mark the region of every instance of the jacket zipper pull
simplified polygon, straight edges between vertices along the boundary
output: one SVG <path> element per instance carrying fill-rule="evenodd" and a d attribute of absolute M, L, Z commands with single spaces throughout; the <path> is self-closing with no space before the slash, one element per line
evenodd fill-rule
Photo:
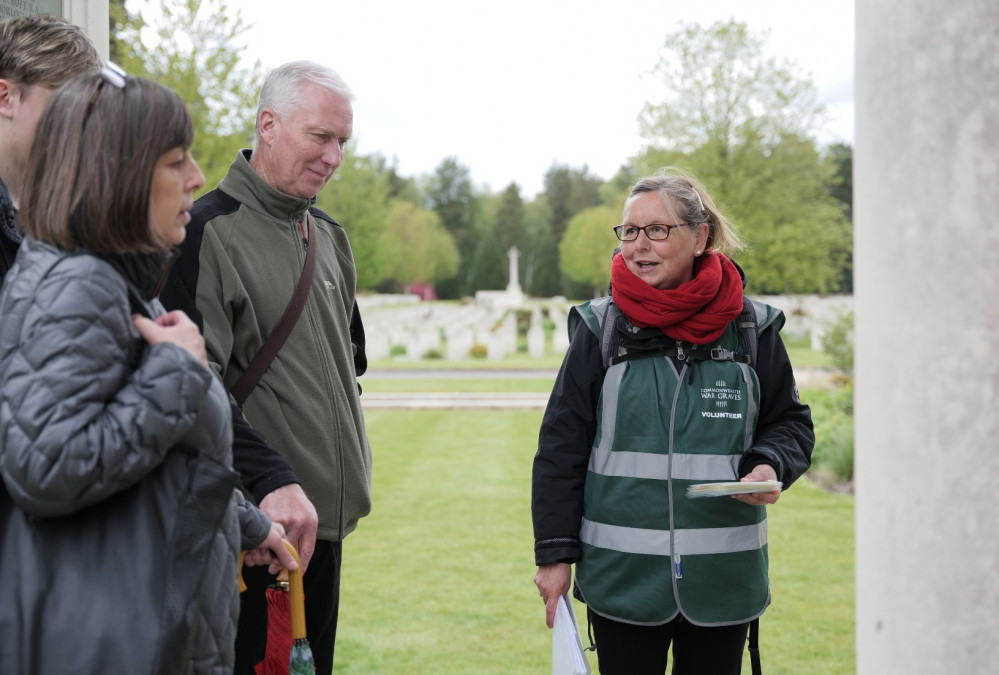
<path fill-rule="evenodd" d="M 674 554 L 673 559 L 674 574 L 676 579 L 682 579 L 682 573 L 681 558 L 680 554 Z"/>
<path fill-rule="evenodd" d="M 677 359 L 682 362 L 686 360 L 686 356 L 683 350 L 683 346 L 681 342 L 677 340 Z"/>
<path fill-rule="evenodd" d="M 304 226 L 304 220 L 300 219 L 299 223 L 301 234 L 303 246 L 303 250 L 307 253 L 309 244 L 308 240 Z"/>

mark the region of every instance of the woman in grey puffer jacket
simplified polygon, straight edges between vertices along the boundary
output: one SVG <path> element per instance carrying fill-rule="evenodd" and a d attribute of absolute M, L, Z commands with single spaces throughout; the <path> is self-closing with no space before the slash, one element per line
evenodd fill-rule
<path fill-rule="evenodd" d="M 210 368 L 199 328 L 181 312 L 165 313 L 155 296 L 173 258 L 169 248 L 183 240 L 193 193 L 205 180 L 188 151 L 194 132 L 184 102 L 167 87 L 107 70 L 75 79 L 55 94 L 40 122 L 28 169 L 22 214 L 27 237 L 0 296 L 0 636 L 0 673 L 231 673 L 238 600 L 236 580 L 238 550 L 249 550 L 248 563 L 295 566 L 282 544 L 283 529 L 242 498 L 231 464 L 230 397 Z"/>

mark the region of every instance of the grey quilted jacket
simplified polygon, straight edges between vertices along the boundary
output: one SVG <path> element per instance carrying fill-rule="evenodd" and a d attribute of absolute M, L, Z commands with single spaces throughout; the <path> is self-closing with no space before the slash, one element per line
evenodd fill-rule
<path fill-rule="evenodd" d="M 22 512 L 21 522 L 54 522 L 111 499 L 152 472 L 179 446 L 193 448 L 231 474 L 231 425 L 229 397 L 215 375 L 184 350 L 166 342 L 147 347 L 129 317 L 138 311 L 154 317 L 164 311 L 155 296 L 156 281 L 163 277 L 169 256 L 131 256 L 110 260 L 83 253 L 69 253 L 27 237 L 0 296 L 0 494 L 0 514 Z M 232 481 L 221 486 L 221 523 L 210 536 L 192 602 L 183 622 L 185 662 L 178 672 L 229 673 L 233 669 L 235 628 L 239 605 L 236 584 L 237 550 L 258 547 L 269 531 L 270 521 L 237 492 Z M 70 672 L 80 665 L 71 642 L 43 644 L 46 616 L 33 626 L 18 625 L 17 613 L 0 613 L 0 627 L 5 635 L 18 634 L 21 640 L 5 639 L 0 647 L 0 672 Z M 180 528 L 169 551 L 128 551 L 130 533 L 121 534 L 129 565 L 152 569 L 160 558 L 183 559 L 188 542 Z M 130 616 L 110 617 L 93 614 L 97 634 L 125 629 L 155 608 L 135 607 Z M 0 520 L 0 546 L 28 546 L 11 540 L 14 520 Z M 54 562 L 60 575 L 72 575 L 73 558 Z M 104 603 L 102 598 L 86 598 L 87 590 L 68 586 L 81 602 Z M 125 667 L 132 656 L 126 651 L 114 667 Z"/>

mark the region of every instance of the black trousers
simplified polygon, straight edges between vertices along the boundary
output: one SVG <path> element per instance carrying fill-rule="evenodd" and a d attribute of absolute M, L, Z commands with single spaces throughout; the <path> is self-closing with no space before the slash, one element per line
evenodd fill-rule
<path fill-rule="evenodd" d="M 338 612 L 342 543 L 317 540 L 315 550 L 303 579 L 307 635 L 315 663 L 317 675 L 328 675 L 332 672 Z M 267 635 L 267 610 L 266 589 L 274 580 L 265 566 L 244 567 L 243 577 L 248 589 L 241 594 L 241 606 L 235 646 L 236 652 L 235 675 L 255 675 L 254 666 L 264 659 Z"/>
<path fill-rule="evenodd" d="M 702 627 L 692 624 L 680 617 L 665 624 L 654 626 L 640 626 L 614 621 L 589 611 L 594 637 L 600 673 L 604 675 L 663 675 L 667 672 L 668 658 L 671 644 L 673 652 L 672 675 L 740 675 L 749 623 L 718 627 Z"/>

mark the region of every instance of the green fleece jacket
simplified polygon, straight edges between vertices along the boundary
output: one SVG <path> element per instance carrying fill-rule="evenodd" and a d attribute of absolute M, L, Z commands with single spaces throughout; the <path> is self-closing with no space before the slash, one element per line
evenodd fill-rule
<path fill-rule="evenodd" d="M 371 454 L 365 430 L 354 359 L 357 346 L 351 340 L 350 323 L 355 307 L 356 270 L 345 231 L 306 199 L 286 195 L 263 180 L 250 166 L 248 150 L 239 153 L 217 189 L 197 199 L 174 276 L 193 297 L 195 307 L 184 307 L 183 293 L 163 293 L 201 322 L 211 363 L 231 390 L 286 310 L 302 271 L 306 252 L 307 211 L 312 213 L 316 228 L 315 237 L 307 246 L 317 246 L 315 270 L 307 302 L 287 340 L 242 407 L 246 419 L 286 461 L 319 513 L 318 539 L 339 541 L 356 528 L 358 520 L 371 511 Z M 260 466 L 261 442 L 240 443 L 244 435 L 236 434 L 234 452 L 237 469 L 242 455 L 255 455 L 246 462 Z M 272 480 L 271 490 L 295 479 Z"/>

